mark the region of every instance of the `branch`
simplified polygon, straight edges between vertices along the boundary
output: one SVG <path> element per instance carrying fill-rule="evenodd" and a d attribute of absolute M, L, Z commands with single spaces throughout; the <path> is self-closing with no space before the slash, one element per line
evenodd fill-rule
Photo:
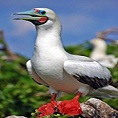
<path fill-rule="evenodd" d="M 82 116 L 86 118 L 118 118 L 118 111 L 117 111 L 109 106 L 109 105 L 104 102 L 100 100 L 95 98 L 92 98 L 90 99 L 84 103 L 81 103 L 81 106 L 83 111 Z"/>
<path fill-rule="evenodd" d="M 87 118 L 118 118 L 118 111 L 110 107 L 109 105 L 102 101 L 98 99 L 94 98 L 90 98 L 90 99 L 83 103 L 81 103 L 81 107 L 83 112 L 81 115 L 82 117 Z M 13 116 L 15 115 L 6 117 L 7 118 L 26 118 L 28 117 L 20 116 Z"/>
<path fill-rule="evenodd" d="M 8 46 L 5 40 L 4 36 L 4 32 L 0 30 L 0 44 L 3 44 L 4 48 L 2 49 L 0 49 L 1 50 L 6 52 L 7 56 L 3 56 L 2 59 L 9 60 L 14 60 L 18 59 L 18 56 L 11 51 Z"/>
<path fill-rule="evenodd" d="M 97 34 L 96 34 L 98 38 L 105 39 L 106 40 L 108 35 L 113 34 L 117 35 L 118 33 L 118 28 L 110 28 L 112 29 L 108 29 L 103 31 L 97 32 Z"/>
<path fill-rule="evenodd" d="M 17 116 L 14 115 L 5 117 L 6 118 L 28 118 L 23 116 Z"/>

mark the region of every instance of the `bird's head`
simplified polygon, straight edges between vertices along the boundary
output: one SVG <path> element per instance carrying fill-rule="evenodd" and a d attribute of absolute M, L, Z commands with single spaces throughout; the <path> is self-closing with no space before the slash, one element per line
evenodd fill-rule
<path fill-rule="evenodd" d="M 14 13 L 16 14 L 13 15 L 25 15 L 25 17 L 21 17 L 13 19 L 15 20 L 24 20 L 32 22 L 36 27 L 47 27 L 45 28 L 51 27 L 56 23 L 54 22 L 60 23 L 57 21 L 59 21 L 55 13 L 53 13 L 55 12 L 47 8 L 35 8 L 29 11 L 21 12 Z"/>

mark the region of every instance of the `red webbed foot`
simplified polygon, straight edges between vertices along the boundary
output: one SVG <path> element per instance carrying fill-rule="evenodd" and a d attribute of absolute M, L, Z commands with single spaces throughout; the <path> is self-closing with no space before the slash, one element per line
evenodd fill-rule
<path fill-rule="evenodd" d="M 81 95 L 81 93 L 79 93 L 71 100 L 66 100 L 57 102 L 55 101 L 56 97 L 56 96 L 54 93 L 51 98 L 51 102 L 41 106 L 38 110 L 39 114 L 37 118 L 42 118 L 44 116 L 51 115 L 55 113 L 55 112 L 59 112 L 60 114 L 72 116 L 80 115 L 82 112 L 82 108 L 81 110 L 80 103 L 79 104 L 78 100 Z"/>
<path fill-rule="evenodd" d="M 57 108 L 56 95 L 57 94 L 52 94 L 50 103 L 45 104 L 38 108 L 38 110 L 39 114 L 37 118 L 41 118 L 41 117 L 54 114 Z"/>
<path fill-rule="evenodd" d="M 74 116 L 79 115 L 82 113 L 82 108 L 81 110 L 80 103 L 79 104 L 78 100 L 81 95 L 81 93 L 79 93 L 71 100 L 65 100 L 60 102 L 58 106 L 59 112 L 64 115 Z"/>
<path fill-rule="evenodd" d="M 38 107 L 38 111 L 39 113 L 38 118 L 42 118 L 41 117 L 54 114 L 57 107 L 57 102 L 55 101 L 50 101 L 52 102 L 42 105 L 39 109 Z"/>

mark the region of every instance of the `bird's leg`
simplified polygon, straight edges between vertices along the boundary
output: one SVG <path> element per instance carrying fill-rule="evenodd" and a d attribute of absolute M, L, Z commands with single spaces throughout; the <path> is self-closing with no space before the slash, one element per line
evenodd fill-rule
<path fill-rule="evenodd" d="M 77 92 L 77 93 L 75 97 L 77 97 L 79 99 L 81 97 L 82 93 L 81 92 Z"/>
<path fill-rule="evenodd" d="M 56 101 L 57 94 L 55 93 L 54 92 L 51 96 L 51 100 L 49 101 Z"/>

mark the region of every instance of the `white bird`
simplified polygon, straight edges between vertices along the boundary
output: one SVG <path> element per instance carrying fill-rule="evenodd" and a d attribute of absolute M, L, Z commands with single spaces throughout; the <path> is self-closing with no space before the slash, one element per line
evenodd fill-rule
<path fill-rule="evenodd" d="M 110 85 L 112 81 L 112 78 L 109 70 L 106 68 L 102 66 L 97 62 L 87 57 L 75 55 L 70 54 L 65 51 L 60 40 L 61 38 L 60 33 L 61 35 L 61 24 L 55 12 L 47 8 L 35 8 L 30 11 L 22 12 L 15 13 L 15 14 L 20 15 L 27 15 L 32 17 L 16 18 L 16 20 L 26 20 L 31 22 L 35 25 L 37 33 L 36 41 L 35 46 L 34 52 L 32 58 L 26 63 L 28 71 L 32 78 L 38 83 L 49 87 L 50 93 L 52 95 L 52 99 L 50 100 L 55 100 L 56 96 L 59 92 L 63 92 L 77 94 L 81 92 L 82 96 L 89 95 L 103 97 L 118 97 L 118 89 L 117 89 Z"/>
<path fill-rule="evenodd" d="M 93 39 L 90 41 L 93 46 L 94 47 L 92 52 L 91 53 L 90 57 L 95 60 L 97 61 L 104 66 L 109 68 L 113 68 L 117 65 L 118 61 L 118 57 L 117 59 L 114 55 L 109 54 L 111 55 L 106 54 L 107 46 L 107 45 L 104 39 L 98 37 L 94 39 Z"/>

